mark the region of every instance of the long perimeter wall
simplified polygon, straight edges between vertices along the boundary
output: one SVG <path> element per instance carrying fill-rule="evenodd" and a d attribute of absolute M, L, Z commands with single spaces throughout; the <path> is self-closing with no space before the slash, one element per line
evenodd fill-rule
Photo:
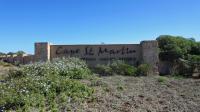
<path fill-rule="evenodd" d="M 156 72 L 159 60 L 158 55 L 158 45 L 157 41 L 153 40 L 151 41 L 143 41 L 139 44 L 115 44 L 87 45 L 55 45 L 45 42 L 35 43 L 35 61 L 44 61 L 51 60 L 55 58 L 64 57 L 77 57 L 86 61 L 89 66 L 94 66 L 98 64 L 105 64 L 110 63 L 111 60 L 116 59 L 123 60 L 132 65 L 138 65 L 142 63 L 146 63 L 151 64 L 154 68 Z"/>
<path fill-rule="evenodd" d="M 35 53 L 34 55 L 22 56 L 12 57 L 14 56 L 8 57 L 0 57 L 0 60 L 6 61 L 12 63 L 18 62 L 19 63 L 24 64 L 33 63 L 31 62 L 46 61 L 51 60 L 55 58 L 66 57 L 76 57 L 85 60 L 88 65 L 92 67 L 97 65 L 100 64 L 107 64 L 111 62 L 113 60 L 123 60 L 128 63 L 132 65 L 136 65 L 136 66 L 142 63 L 147 63 L 153 66 L 153 69 L 156 73 L 158 70 L 158 65 L 159 61 L 158 54 L 158 45 L 157 41 L 153 40 L 149 41 L 143 41 L 139 44 L 110 44 L 90 45 L 54 45 L 47 42 L 43 42 L 35 43 Z"/>

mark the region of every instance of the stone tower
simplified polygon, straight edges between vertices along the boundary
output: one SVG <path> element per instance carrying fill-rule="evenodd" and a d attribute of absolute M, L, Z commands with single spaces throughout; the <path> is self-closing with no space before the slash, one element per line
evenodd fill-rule
<path fill-rule="evenodd" d="M 35 59 L 36 63 L 38 61 L 46 61 L 50 60 L 50 44 L 47 42 L 41 42 L 39 43 L 35 43 Z"/>
<path fill-rule="evenodd" d="M 142 62 L 145 63 L 150 64 L 152 67 L 152 71 L 154 74 L 158 74 L 158 68 L 159 58 L 158 53 L 159 55 L 158 42 L 155 40 L 151 41 L 142 41 L 141 44 L 142 58 Z"/>

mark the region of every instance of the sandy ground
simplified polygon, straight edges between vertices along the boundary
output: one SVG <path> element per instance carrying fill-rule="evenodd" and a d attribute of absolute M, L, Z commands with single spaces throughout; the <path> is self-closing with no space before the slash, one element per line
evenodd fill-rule
<path fill-rule="evenodd" d="M 200 79 L 188 79 L 182 78 L 178 79 L 174 78 L 165 78 L 165 82 L 158 82 L 159 76 L 147 77 L 137 77 L 115 76 L 110 76 L 108 77 L 102 77 L 96 87 L 96 92 L 92 101 L 88 101 L 85 105 L 85 111 L 95 112 L 153 112 L 200 112 Z"/>

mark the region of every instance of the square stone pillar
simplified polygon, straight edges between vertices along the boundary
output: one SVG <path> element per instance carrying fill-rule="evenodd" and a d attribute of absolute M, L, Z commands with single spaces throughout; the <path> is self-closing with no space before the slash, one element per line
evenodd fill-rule
<path fill-rule="evenodd" d="M 40 43 L 35 43 L 35 60 L 36 62 L 41 61 L 46 61 L 50 60 L 50 44 L 47 42 L 38 42 Z"/>
<path fill-rule="evenodd" d="M 152 70 L 153 74 L 157 74 L 155 75 L 159 74 L 158 70 L 159 56 L 158 42 L 155 40 L 151 40 L 153 41 L 143 41 L 139 44 L 141 44 L 142 56 L 142 62 L 148 64 L 152 66 Z"/>

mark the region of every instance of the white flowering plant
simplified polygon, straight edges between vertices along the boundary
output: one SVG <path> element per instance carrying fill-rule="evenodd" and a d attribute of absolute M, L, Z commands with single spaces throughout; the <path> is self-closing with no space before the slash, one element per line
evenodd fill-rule
<path fill-rule="evenodd" d="M 48 108 L 50 110 L 59 110 L 59 106 L 55 104 L 64 103 L 70 103 L 69 100 L 74 101 L 78 100 L 80 101 L 91 96 L 94 91 L 93 89 L 80 81 L 81 79 L 85 79 L 90 78 L 92 73 L 88 68 L 85 62 L 77 58 L 63 58 L 61 59 L 56 59 L 51 61 L 45 62 L 36 63 L 28 65 L 23 66 L 20 68 L 15 70 L 11 70 L 7 78 L 5 78 L 4 82 L 0 83 L 0 111 L 9 110 L 18 110 L 22 109 L 24 111 L 30 111 L 31 108 L 36 108 L 40 110 L 44 110 L 44 108 Z"/>

